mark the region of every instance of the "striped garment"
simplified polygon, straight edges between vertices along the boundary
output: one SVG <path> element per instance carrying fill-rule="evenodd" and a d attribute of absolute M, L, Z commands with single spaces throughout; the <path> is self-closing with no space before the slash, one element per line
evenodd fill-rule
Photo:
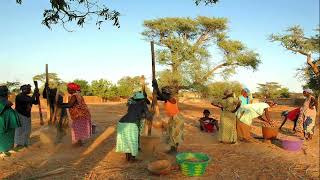
<path fill-rule="evenodd" d="M 31 117 L 29 118 L 18 113 L 18 114 L 20 121 L 21 127 L 17 128 L 16 127 L 14 140 L 15 144 L 24 146 L 28 146 L 29 144 L 29 140 L 31 132 Z"/>
<path fill-rule="evenodd" d="M 139 141 L 138 143 L 139 135 L 139 130 L 137 124 L 133 123 L 121 123 L 119 122 L 117 126 L 117 137 L 116 148 L 116 152 L 127 153 L 131 153 L 132 156 L 136 156 L 138 153 Z"/>

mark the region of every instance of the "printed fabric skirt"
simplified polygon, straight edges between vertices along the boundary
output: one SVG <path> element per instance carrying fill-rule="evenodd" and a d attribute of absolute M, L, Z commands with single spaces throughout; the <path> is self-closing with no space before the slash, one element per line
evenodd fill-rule
<path fill-rule="evenodd" d="M 168 132 L 169 139 L 168 140 L 168 144 L 171 146 L 175 146 L 179 145 L 183 142 L 184 138 L 184 119 L 178 114 L 169 119 L 167 132 Z"/>
<path fill-rule="evenodd" d="M 139 129 L 136 123 L 118 123 L 117 128 L 117 135 L 116 148 L 116 152 L 127 153 L 131 153 L 132 156 L 136 156 L 138 154 L 139 142 Z"/>
<path fill-rule="evenodd" d="M 85 140 L 89 138 L 92 134 L 92 128 L 91 119 L 77 119 L 72 121 L 71 129 L 72 143 L 75 143 L 80 140 Z"/>
<path fill-rule="evenodd" d="M 29 140 L 31 132 L 31 117 L 27 117 L 22 115 L 18 113 L 18 114 L 20 121 L 21 127 L 15 129 L 15 139 L 14 137 L 15 144 L 24 146 L 28 146 L 29 144 Z"/>

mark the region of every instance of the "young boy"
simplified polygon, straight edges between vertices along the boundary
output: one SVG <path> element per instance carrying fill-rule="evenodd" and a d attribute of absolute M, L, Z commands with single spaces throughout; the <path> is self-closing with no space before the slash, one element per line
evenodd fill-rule
<path fill-rule="evenodd" d="M 206 109 L 203 112 L 203 117 L 199 119 L 200 125 L 200 129 L 201 131 L 210 132 L 210 133 L 212 132 L 219 131 L 218 121 L 210 117 L 210 111 Z"/>

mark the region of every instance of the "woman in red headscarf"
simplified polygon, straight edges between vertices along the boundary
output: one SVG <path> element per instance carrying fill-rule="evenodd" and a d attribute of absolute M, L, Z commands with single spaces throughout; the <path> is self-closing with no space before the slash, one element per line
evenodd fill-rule
<path fill-rule="evenodd" d="M 68 83 L 67 86 L 68 92 L 70 95 L 68 103 L 63 104 L 62 107 L 69 108 L 69 110 L 72 122 L 71 128 L 72 142 L 75 144 L 82 146 L 83 144 L 83 140 L 87 139 L 91 136 L 92 132 L 91 117 L 91 115 L 87 106 L 83 98 L 80 94 L 80 90 L 81 90 L 79 85 L 75 83 Z"/>

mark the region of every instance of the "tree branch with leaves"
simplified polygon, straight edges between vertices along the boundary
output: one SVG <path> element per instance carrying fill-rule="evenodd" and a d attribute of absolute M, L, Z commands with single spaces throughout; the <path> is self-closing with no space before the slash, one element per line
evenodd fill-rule
<path fill-rule="evenodd" d="M 98 0 L 50 0 L 49 2 L 52 8 L 44 10 L 42 24 L 51 29 L 52 25 L 60 24 L 68 31 L 72 31 L 67 26 L 67 24 L 75 23 L 78 26 L 82 27 L 86 22 L 94 20 L 99 29 L 104 22 L 109 21 L 113 22 L 113 25 L 119 28 L 120 27 L 119 20 L 120 13 L 115 10 L 111 10 L 106 6 Z M 22 4 L 22 0 L 16 0 L 17 4 Z"/>
<path fill-rule="evenodd" d="M 280 42 L 281 46 L 294 53 L 298 53 L 304 56 L 306 56 L 306 62 L 312 69 L 314 74 L 318 77 L 320 77 L 320 72 L 318 66 L 314 63 L 314 59 L 315 59 L 319 58 L 320 48 L 320 41 L 319 34 L 320 30 L 319 27 L 315 30 L 316 34 L 309 37 L 305 37 L 304 30 L 299 26 L 293 26 L 287 29 L 285 34 L 272 34 L 269 38 L 271 42 Z"/>

